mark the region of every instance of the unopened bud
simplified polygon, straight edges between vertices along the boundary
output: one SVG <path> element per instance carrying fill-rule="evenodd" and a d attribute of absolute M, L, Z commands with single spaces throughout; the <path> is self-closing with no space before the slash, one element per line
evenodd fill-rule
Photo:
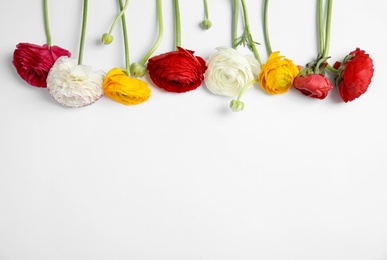
<path fill-rule="evenodd" d="M 137 63 L 133 63 L 130 68 L 131 75 L 135 77 L 143 77 L 146 73 L 146 69 L 144 67 Z"/>
<path fill-rule="evenodd" d="M 243 102 L 239 100 L 234 100 L 236 99 L 232 100 L 230 103 L 230 106 L 231 110 L 235 112 L 242 111 L 244 108 L 244 102 Z"/>
<path fill-rule="evenodd" d="M 207 30 L 211 28 L 212 24 L 212 22 L 208 19 L 206 19 L 202 21 L 201 24 L 202 27 Z"/>
<path fill-rule="evenodd" d="M 102 39 L 101 39 L 103 43 L 103 44 L 107 45 L 111 43 L 113 40 L 113 36 L 111 34 L 105 33 L 102 35 Z"/>

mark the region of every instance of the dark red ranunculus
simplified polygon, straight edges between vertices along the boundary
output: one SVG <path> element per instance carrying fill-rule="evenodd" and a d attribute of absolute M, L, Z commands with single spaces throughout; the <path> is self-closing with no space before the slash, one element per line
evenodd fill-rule
<path fill-rule="evenodd" d="M 25 80 L 28 83 L 33 86 L 45 88 L 47 87 L 46 80 L 48 73 L 55 62 L 59 57 L 64 56 L 70 57 L 71 53 L 68 51 L 57 46 L 51 46 L 49 49 L 47 44 L 42 45 L 42 46 L 34 44 L 26 43 L 19 43 L 16 47 L 13 56 L 13 60 L 12 62 L 21 78 Z"/>
<path fill-rule="evenodd" d="M 298 76 L 296 77 L 293 83 L 293 86 L 303 94 L 310 97 L 320 99 L 324 99 L 328 94 L 328 93 L 333 87 L 331 83 L 328 78 L 321 74 L 308 74 L 310 75 Z"/>
<path fill-rule="evenodd" d="M 339 73 L 336 78 L 336 85 L 338 86 L 339 92 L 341 97 L 345 102 L 352 101 L 360 96 L 366 92 L 371 82 L 374 73 L 373 62 L 369 55 L 365 53 L 365 51 L 358 48 L 348 54 L 342 63 L 336 62 L 333 67 L 338 70 Z"/>
<path fill-rule="evenodd" d="M 177 46 L 178 50 L 165 53 L 151 58 L 148 62 L 147 67 L 150 77 L 155 85 L 169 92 L 181 93 L 193 90 L 200 86 L 204 78 L 204 73 L 207 67 L 205 61 L 201 57 L 193 55 L 194 51 L 187 50 Z"/>

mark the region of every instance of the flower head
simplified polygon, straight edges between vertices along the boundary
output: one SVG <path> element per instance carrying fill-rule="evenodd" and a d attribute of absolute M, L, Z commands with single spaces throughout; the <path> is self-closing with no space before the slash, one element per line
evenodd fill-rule
<path fill-rule="evenodd" d="M 207 60 L 207 69 L 204 80 L 207 87 L 214 94 L 226 96 L 237 96 L 247 83 L 254 79 L 254 74 L 258 74 L 260 64 L 258 62 L 254 57 L 245 56 L 233 48 L 225 47 L 219 47 L 215 53 Z"/>
<path fill-rule="evenodd" d="M 59 57 L 64 56 L 70 57 L 72 53 L 62 48 L 57 46 L 53 46 L 49 47 L 45 44 L 41 46 L 39 45 L 28 43 L 19 43 L 16 48 L 13 54 L 13 60 L 12 62 L 21 78 L 29 84 L 33 86 L 45 88 L 47 87 L 46 79 L 49 71 L 55 62 Z"/>
<path fill-rule="evenodd" d="M 319 58 L 315 61 L 309 62 L 305 67 L 299 66 L 300 71 L 294 80 L 293 84 L 294 88 L 298 90 L 303 94 L 310 97 L 319 99 L 323 99 L 327 96 L 329 91 L 333 88 L 333 86 L 329 79 L 325 75 L 325 70 L 328 64 L 326 61 L 329 57 L 325 57 L 323 58 Z"/>
<path fill-rule="evenodd" d="M 148 62 L 147 67 L 150 77 L 155 85 L 169 92 L 181 93 L 193 90 L 200 86 L 204 78 L 204 73 L 207 68 L 205 62 L 201 57 L 193 55 L 194 51 L 187 50 L 177 46 L 178 50 L 165 53 L 151 58 Z"/>
<path fill-rule="evenodd" d="M 104 74 L 102 71 L 96 72 L 92 71 L 91 67 L 83 65 L 78 65 L 77 60 L 75 59 L 70 59 L 66 57 L 60 57 L 55 63 L 48 74 L 47 81 L 47 87 L 52 97 L 59 103 L 68 107 L 82 107 L 93 103 L 103 96 L 103 91 L 101 86 L 103 81 Z"/>
<path fill-rule="evenodd" d="M 262 65 L 261 71 L 258 77 L 260 84 L 263 89 L 270 94 L 275 94 L 286 93 L 293 83 L 294 79 L 298 74 L 299 70 L 296 65 L 292 63 L 292 61 L 282 56 L 279 56 L 279 52 L 272 52 L 269 57 L 266 63 Z"/>
<path fill-rule="evenodd" d="M 371 81 L 374 73 L 373 62 L 369 55 L 365 53 L 365 51 L 358 48 L 348 54 L 342 63 L 336 62 L 333 67 L 338 70 L 338 74 L 336 77 L 336 84 L 338 87 L 340 95 L 345 102 L 352 101 L 360 96 L 366 92 Z"/>
<path fill-rule="evenodd" d="M 296 77 L 293 84 L 294 84 L 294 88 L 298 90 L 303 94 L 310 97 L 320 99 L 324 99 L 327 95 L 328 93 L 333 87 L 331 83 L 328 78 L 321 74 L 308 74 L 310 75 L 298 76 Z"/>
<path fill-rule="evenodd" d="M 114 100 L 125 105 L 136 105 L 144 102 L 149 99 L 151 91 L 147 83 L 139 79 L 128 77 L 122 70 L 118 68 L 112 68 L 107 74 L 103 82 L 102 87 L 104 91 L 105 95 Z"/>

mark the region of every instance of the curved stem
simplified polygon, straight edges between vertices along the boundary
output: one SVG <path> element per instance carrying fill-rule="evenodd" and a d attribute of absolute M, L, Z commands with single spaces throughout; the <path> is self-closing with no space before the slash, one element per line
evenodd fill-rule
<path fill-rule="evenodd" d="M 251 32 L 250 30 L 248 14 L 245 2 L 245 0 L 241 0 L 242 4 L 244 18 L 245 24 L 245 29 L 248 35 L 251 36 Z M 261 60 L 255 45 L 254 41 L 251 39 L 250 38 L 249 46 L 253 52 L 253 53 L 255 57 L 261 65 Z"/>
<path fill-rule="evenodd" d="M 238 23 L 239 11 L 239 0 L 234 0 L 233 3 L 233 18 L 232 35 L 232 46 L 235 50 L 237 46 L 237 37 L 238 39 L 237 32 Z"/>
<path fill-rule="evenodd" d="M 326 67 L 331 73 L 332 71 L 332 73 L 337 75 L 339 73 L 337 69 L 333 68 L 332 66 L 328 64 Z"/>
<path fill-rule="evenodd" d="M 163 35 L 163 25 L 162 6 L 162 0 L 156 0 L 157 4 L 157 8 L 158 24 L 158 35 L 156 41 L 149 51 L 148 52 L 140 62 L 140 66 L 144 66 L 146 62 L 149 58 L 159 46 Z"/>
<path fill-rule="evenodd" d="M 255 79 L 247 83 L 240 92 L 237 98 L 237 101 L 241 101 L 240 100 L 243 95 L 247 90 L 249 87 L 258 82 L 258 78 L 255 78 Z"/>
<path fill-rule="evenodd" d="M 323 57 L 327 57 L 327 56 L 329 52 L 330 42 L 330 38 L 331 20 L 332 4 L 332 0 L 328 0 L 327 15 L 326 21 L 325 36 L 325 46 L 323 54 Z"/>
<path fill-rule="evenodd" d="M 323 54 L 325 48 L 324 44 L 324 40 L 323 29 L 324 28 L 323 21 L 323 0 L 319 0 L 318 3 L 318 12 L 317 10 L 318 16 L 318 24 L 319 42 L 319 54 L 322 55 L 322 52 Z"/>
<path fill-rule="evenodd" d="M 83 58 L 83 54 L 85 37 L 87 22 L 88 3 L 88 0 L 84 0 L 83 7 L 83 11 L 82 28 L 80 42 L 79 52 L 78 57 L 78 63 L 79 65 L 82 64 Z"/>
<path fill-rule="evenodd" d="M 178 0 L 174 0 L 175 18 L 175 47 L 181 46 L 181 29 L 180 18 L 180 14 L 179 1 Z"/>
<path fill-rule="evenodd" d="M 263 14 L 264 19 L 263 24 L 264 22 L 264 31 L 265 43 L 268 56 L 272 53 L 272 49 L 271 47 L 269 34 L 268 29 L 268 6 L 269 0 L 265 0 L 264 3 L 264 16 Z"/>
<path fill-rule="evenodd" d="M 121 9 L 120 13 L 119 13 L 111 26 L 110 31 L 109 29 L 109 34 L 111 34 L 114 28 L 118 21 L 124 14 L 124 13 L 126 10 L 128 6 L 129 1 L 126 1 L 125 5 L 122 8 L 122 2 L 120 5 L 120 11 Z"/>
<path fill-rule="evenodd" d="M 50 30 L 49 25 L 48 11 L 47 0 L 44 0 L 44 18 L 45 30 L 47 41 L 48 48 L 50 48 L 52 46 L 52 42 Z"/>
<path fill-rule="evenodd" d="M 125 54 L 125 61 L 126 71 L 129 77 L 130 75 L 130 64 L 129 53 L 128 38 L 126 22 L 125 12 L 125 5 L 126 7 L 127 7 L 129 0 L 126 0 L 126 2 L 124 7 L 122 1 L 123 0 L 119 0 L 119 3 L 121 11 L 121 18 L 123 33 L 124 42 Z"/>

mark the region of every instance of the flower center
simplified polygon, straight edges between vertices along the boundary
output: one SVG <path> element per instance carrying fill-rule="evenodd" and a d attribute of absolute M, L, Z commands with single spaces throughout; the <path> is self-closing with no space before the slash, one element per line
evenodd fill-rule
<path fill-rule="evenodd" d="M 225 82 L 230 82 L 234 81 L 234 80 L 236 76 L 236 71 L 231 69 L 229 69 L 225 71 L 222 75 L 222 80 L 227 81 Z"/>

